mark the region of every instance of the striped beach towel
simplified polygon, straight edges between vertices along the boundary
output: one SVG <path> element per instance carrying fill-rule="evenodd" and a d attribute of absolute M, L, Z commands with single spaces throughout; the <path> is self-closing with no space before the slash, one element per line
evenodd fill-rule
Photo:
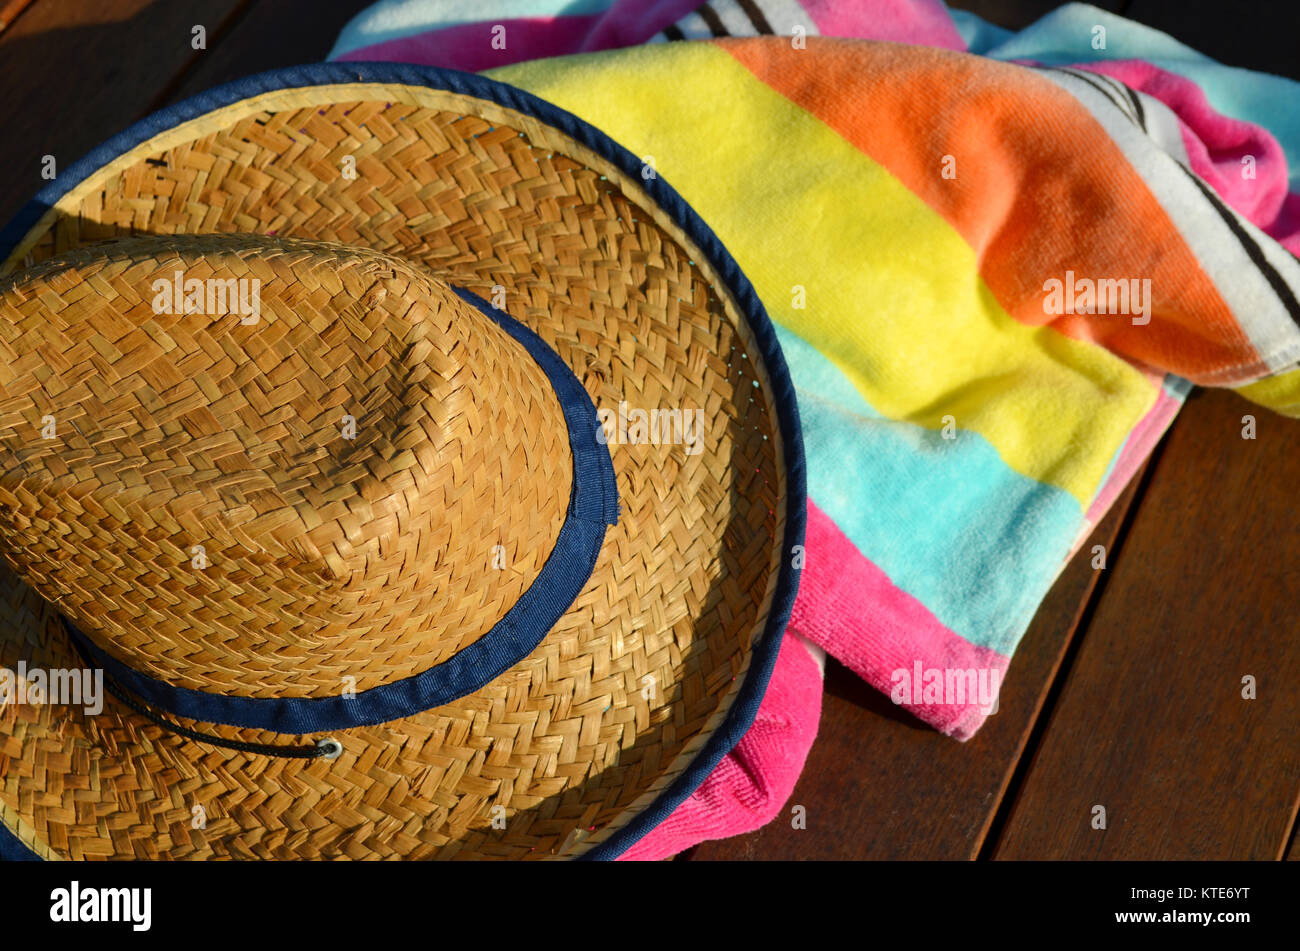
<path fill-rule="evenodd" d="M 1225 386 L 1288 415 L 1300 415 L 1300 129 L 1278 114 L 1277 88 L 1298 102 L 1296 84 L 1215 65 L 1161 35 L 1090 7 L 1072 5 L 1016 36 L 928 0 L 714 0 L 710 3 L 496 2 L 487 4 L 379 3 L 347 27 L 331 57 L 352 60 L 394 59 L 477 70 L 535 93 L 603 129 L 667 179 L 712 227 L 751 279 L 776 324 L 798 394 L 808 460 L 809 532 L 800 593 L 769 696 L 749 734 L 692 799 L 629 854 L 657 858 L 706 838 L 746 831 L 772 816 L 789 793 L 817 730 L 820 647 L 927 722 L 958 739 L 970 738 L 991 712 L 1015 648 L 1052 581 L 1158 441 L 1192 385 Z"/>

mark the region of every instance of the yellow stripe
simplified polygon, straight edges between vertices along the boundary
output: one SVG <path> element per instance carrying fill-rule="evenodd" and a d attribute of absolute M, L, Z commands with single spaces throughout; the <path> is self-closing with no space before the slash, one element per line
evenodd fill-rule
<path fill-rule="evenodd" d="M 1300 367 L 1235 388 L 1237 392 L 1249 400 L 1290 418 L 1300 418 Z"/>
<path fill-rule="evenodd" d="M 1158 392 L 1133 367 L 1096 345 L 1072 340 L 1052 330 L 1021 325 L 1004 311 L 980 278 L 973 251 L 956 230 L 885 170 L 818 120 L 761 82 L 720 47 L 706 43 L 677 43 L 533 62 L 492 70 L 489 75 L 530 91 L 584 118 L 642 157 L 652 156 L 658 170 L 713 229 L 754 284 L 773 319 L 801 336 L 839 366 L 877 412 L 939 430 L 951 414 L 957 427 L 983 434 L 1011 469 L 1070 492 L 1086 507 L 1128 433 L 1154 402 Z M 798 308 L 796 285 L 806 289 L 806 307 Z"/>

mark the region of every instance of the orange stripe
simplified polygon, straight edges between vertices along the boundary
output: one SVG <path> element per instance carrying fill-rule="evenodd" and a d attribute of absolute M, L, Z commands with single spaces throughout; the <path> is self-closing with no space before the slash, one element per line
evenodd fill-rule
<path fill-rule="evenodd" d="M 952 225 L 974 249 L 983 279 L 1006 311 L 1025 325 L 1050 325 L 1073 338 L 1093 341 L 1124 357 L 1193 378 L 1226 366 L 1257 363 L 1259 356 L 1166 212 L 1121 151 L 1086 109 L 1049 81 L 1022 68 L 949 51 L 882 43 L 813 38 L 806 51 L 762 38 L 715 40 L 760 80 L 819 119 L 885 168 Z M 1152 318 L 1144 327 L 1116 315 L 1056 316 L 1044 313 L 1044 283 L 1050 278 L 1064 280 L 1068 269 L 1079 279 L 1151 278 Z M 954 157 L 956 178 L 943 178 L 944 156 Z"/>

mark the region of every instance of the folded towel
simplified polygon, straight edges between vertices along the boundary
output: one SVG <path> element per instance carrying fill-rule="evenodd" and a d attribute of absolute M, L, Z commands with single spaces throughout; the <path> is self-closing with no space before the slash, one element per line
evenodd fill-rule
<path fill-rule="evenodd" d="M 1297 199 L 1287 171 L 1300 131 L 1279 123 L 1280 141 L 1258 123 L 1274 119 L 1251 89 L 1285 81 L 1172 55 L 1167 36 L 1074 4 L 1015 38 L 967 15 L 951 17 L 937 0 L 835 3 L 813 0 L 715 0 L 684 15 L 681 3 L 506 3 L 464 11 L 418 1 L 378 4 L 349 25 L 332 56 L 355 60 L 392 58 L 481 70 L 572 110 L 639 154 L 701 213 L 750 277 L 776 324 L 798 393 L 811 497 L 805 568 L 791 626 L 923 719 L 960 740 L 970 737 L 989 714 L 1015 647 L 1059 570 L 1142 462 L 1180 407 L 1191 383 L 1228 387 L 1293 416 L 1300 407 L 1300 263 L 1296 262 Z M 636 847 L 634 857 L 659 857 L 694 841 L 755 827 L 789 794 L 815 730 L 793 727 L 776 743 L 772 724 L 808 724 L 812 701 L 791 677 L 779 667 L 759 715 L 764 742 L 738 746 L 691 799 Z M 633 43 L 646 45 L 581 56 L 530 58 Z M 827 34 L 888 39 L 931 47 L 827 38 Z M 1095 25 L 1106 27 L 1107 47 L 1094 49 Z M 958 54 L 969 42 L 989 56 Z M 1040 68 L 1000 62 L 1042 59 Z"/>

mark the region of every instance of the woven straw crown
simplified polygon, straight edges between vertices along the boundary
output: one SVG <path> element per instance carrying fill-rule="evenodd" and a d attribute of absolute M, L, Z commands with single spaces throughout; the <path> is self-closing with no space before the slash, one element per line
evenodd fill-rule
<path fill-rule="evenodd" d="M 209 689 L 219 668 L 224 692 L 250 697 L 337 695 L 344 676 L 359 691 L 439 664 L 481 634 L 532 584 L 564 521 L 572 476 L 566 425 L 548 379 L 519 344 L 444 284 L 384 254 L 329 245 L 237 236 L 119 240 L 27 270 L 0 295 L 0 322 L 12 330 L 0 344 L 0 448 L 10 460 L 0 491 L 0 536 L 15 566 L 134 668 L 178 686 Z M 175 275 L 204 282 L 259 281 L 261 315 L 252 325 L 233 307 L 227 314 L 155 313 Z M 496 554 L 511 570 L 493 569 Z"/>

